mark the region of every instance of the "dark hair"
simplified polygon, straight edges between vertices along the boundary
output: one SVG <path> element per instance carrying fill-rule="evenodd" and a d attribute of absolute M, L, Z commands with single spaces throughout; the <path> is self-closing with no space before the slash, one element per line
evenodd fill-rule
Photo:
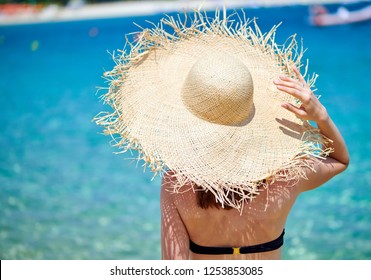
<path fill-rule="evenodd" d="M 218 209 L 222 208 L 222 205 L 219 201 L 218 203 L 213 193 L 209 191 L 205 191 L 200 189 L 196 191 L 197 201 L 198 206 L 202 208 L 203 209 L 212 208 L 214 207 Z M 225 204 L 223 209 L 224 209 L 228 210 L 233 208 L 232 207 Z"/>
<path fill-rule="evenodd" d="M 228 205 L 224 205 L 222 208 L 222 204 L 216 200 L 215 195 L 210 191 L 206 191 L 201 188 L 201 187 L 197 186 L 197 188 L 195 188 L 196 192 L 197 202 L 198 206 L 203 209 L 213 208 L 230 210 L 230 209 L 234 208 Z M 234 199 L 241 199 L 241 197 L 235 197 L 240 195 L 236 194 L 233 194 L 233 192 L 229 192 L 228 198 L 232 200 L 232 195 L 235 195 Z M 259 188 L 264 184 L 266 184 L 266 180 L 263 180 L 259 182 L 258 187 Z"/>

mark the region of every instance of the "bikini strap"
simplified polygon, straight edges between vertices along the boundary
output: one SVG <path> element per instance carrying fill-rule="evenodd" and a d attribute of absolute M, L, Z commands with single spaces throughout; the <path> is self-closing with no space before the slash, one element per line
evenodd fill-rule
<path fill-rule="evenodd" d="M 283 230 L 280 236 L 274 240 L 264 243 L 256 245 L 239 247 L 216 247 L 202 246 L 197 244 L 190 240 L 190 249 L 193 253 L 200 254 L 216 255 L 219 254 L 246 254 L 266 252 L 275 250 L 281 247 L 284 242 L 284 238 L 285 230 Z"/>

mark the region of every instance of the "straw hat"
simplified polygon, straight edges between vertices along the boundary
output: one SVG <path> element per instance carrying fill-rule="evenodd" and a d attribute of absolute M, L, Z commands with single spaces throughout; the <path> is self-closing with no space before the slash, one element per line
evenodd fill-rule
<path fill-rule="evenodd" d="M 140 159 L 156 174 L 162 174 L 168 170 L 173 170 L 179 182 L 174 191 L 185 183 L 194 183 L 206 190 L 213 192 L 220 203 L 241 209 L 246 199 L 251 199 L 258 193 L 263 179 L 267 187 L 273 180 L 294 181 L 305 176 L 302 166 L 312 166 L 307 156 L 324 157 L 328 151 L 321 147 L 325 140 L 315 128 L 281 107 L 282 102 L 298 102 L 293 97 L 276 89 L 272 81 L 281 74 L 293 77 L 292 66 L 301 67 L 302 49 L 298 49 L 294 35 L 286 46 L 278 46 L 274 41 L 276 26 L 263 35 L 255 21 L 240 19 L 237 23 L 224 15 L 223 20 L 217 10 L 212 21 L 198 10 L 190 23 L 183 23 L 171 17 L 162 18 L 160 25 L 151 29 L 144 29 L 137 37 L 137 42 L 131 46 L 130 52 L 114 58 L 117 64 L 112 71 L 104 73 L 111 84 L 103 99 L 113 108 L 113 112 L 103 112 L 96 117 L 96 122 L 105 128 L 105 133 L 112 135 L 116 145 L 125 151 L 132 149 L 138 150 Z M 314 74 L 307 82 L 312 88 L 316 78 Z M 174 29 L 173 33 L 165 32 L 165 26 Z M 230 191 L 240 196 L 230 196 Z"/>

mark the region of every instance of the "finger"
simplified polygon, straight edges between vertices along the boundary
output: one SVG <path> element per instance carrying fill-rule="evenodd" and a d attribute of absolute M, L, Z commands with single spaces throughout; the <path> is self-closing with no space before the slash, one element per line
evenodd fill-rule
<path fill-rule="evenodd" d="M 298 82 L 298 81 L 294 79 L 284 75 L 279 75 L 280 80 L 290 82 Z"/>
<path fill-rule="evenodd" d="M 282 85 L 278 85 L 275 87 L 281 91 L 283 91 L 293 96 L 301 101 L 302 101 L 303 97 L 303 95 L 300 90 L 299 90 L 295 88 L 283 86 Z"/>
<path fill-rule="evenodd" d="M 299 70 L 298 70 L 294 65 L 293 70 L 297 77 L 300 82 L 305 86 L 306 84 L 306 82 L 304 78 L 301 74 Z"/>
<path fill-rule="evenodd" d="M 297 84 L 297 86 L 301 88 L 305 88 L 307 85 L 305 81 L 304 80 L 302 81 L 298 81 L 298 79 L 294 79 L 283 75 L 280 75 L 279 78 L 283 81 L 292 83 Z"/>
<path fill-rule="evenodd" d="M 285 103 L 281 104 L 282 107 L 293 113 L 298 117 L 304 119 L 306 118 L 307 114 L 303 108 L 299 108 L 295 106 L 290 103 Z"/>
<path fill-rule="evenodd" d="M 295 89 L 299 90 L 303 89 L 302 85 L 297 81 L 284 81 L 276 79 L 275 81 L 274 79 L 274 84 L 282 86 L 291 88 L 295 88 Z"/>

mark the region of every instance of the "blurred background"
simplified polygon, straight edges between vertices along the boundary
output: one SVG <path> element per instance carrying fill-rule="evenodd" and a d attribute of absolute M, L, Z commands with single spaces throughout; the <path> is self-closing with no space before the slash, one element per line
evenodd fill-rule
<path fill-rule="evenodd" d="M 102 77 L 103 72 L 114 67 L 111 54 L 125 46 L 125 34 L 139 30 L 132 22 L 144 27 L 152 26 L 147 21 L 158 22 L 164 12 L 172 14 L 185 8 L 197 7 L 201 1 L 120 1 L 101 3 L 105 1 L 0 1 L 0 259 L 160 259 L 160 219 L 159 200 L 160 178 L 154 178 L 131 158 L 136 155 L 115 155 L 116 149 L 110 146 L 108 137 L 101 135 L 101 128 L 91 121 L 99 111 L 110 110 L 98 99 L 107 85 Z M 310 59 L 309 72 L 319 74 L 316 92 L 343 134 L 350 150 L 351 164 L 347 170 L 320 188 L 301 195 L 288 219 L 283 257 L 289 259 L 371 259 L 371 128 L 370 124 L 371 85 L 370 81 L 371 59 L 371 22 L 368 15 L 370 1 L 331 1 L 257 0 L 253 1 L 204 1 L 204 7 L 211 10 L 226 4 L 229 9 L 243 9 L 248 18 L 257 17 L 261 29 L 266 32 L 275 24 L 282 23 L 277 32 L 277 42 L 283 44 L 287 37 L 295 33 L 307 49 L 304 60 Z"/>

